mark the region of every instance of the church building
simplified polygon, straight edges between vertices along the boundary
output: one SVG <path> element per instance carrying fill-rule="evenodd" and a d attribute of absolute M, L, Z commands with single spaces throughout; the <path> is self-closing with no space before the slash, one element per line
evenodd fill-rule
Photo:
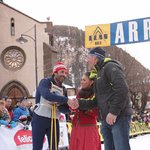
<path fill-rule="evenodd" d="M 0 1 L 0 99 L 4 96 L 8 96 L 14 100 L 22 98 L 24 96 L 28 98 L 34 98 L 36 89 L 40 80 L 44 77 L 49 76 L 52 71 L 53 64 L 57 61 L 57 53 L 54 49 L 53 42 L 53 24 L 49 21 L 45 22 L 41 22 L 17 10 L 6 4 L 2 1 Z"/>

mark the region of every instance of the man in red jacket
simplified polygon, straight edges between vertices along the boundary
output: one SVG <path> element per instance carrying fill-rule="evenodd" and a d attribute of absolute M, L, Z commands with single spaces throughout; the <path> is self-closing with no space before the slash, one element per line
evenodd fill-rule
<path fill-rule="evenodd" d="M 9 113 L 11 121 L 13 118 L 13 113 L 12 108 L 13 110 L 12 105 L 12 99 L 8 98 L 6 98 L 5 101 L 5 106 Z"/>

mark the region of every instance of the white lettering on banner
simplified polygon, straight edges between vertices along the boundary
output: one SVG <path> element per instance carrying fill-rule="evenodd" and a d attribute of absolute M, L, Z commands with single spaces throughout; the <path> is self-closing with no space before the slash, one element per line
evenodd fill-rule
<path fill-rule="evenodd" d="M 30 130 L 25 130 L 21 129 L 17 131 L 14 136 L 14 141 L 16 144 L 17 145 L 32 144 L 32 131 Z"/>
<path fill-rule="evenodd" d="M 18 136 L 18 138 L 21 143 L 32 142 L 32 137 L 30 136 L 24 135 L 21 137 L 22 136 Z"/>
<path fill-rule="evenodd" d="M 144 40 L 148 40 L 150 37 L 150 19 L 145 19 L 144 21 L 143 19 L 144 27 Z"/>
<path fill-rule="evenodd" d="M 139 19 L 127 21 L 115 23 L 113 23 L 110 25 L 111 29 L 111 45 L 126 44 L 132 43 L 136 43 L 140 42 L 149 41 L 150 39 L 150 18 L 145 18 L 143 19 Z"/>
<path fill-rule="evenodd" d="M 117 25 L 116 34 L 115 43 L 119 43 L 119 39 L 121 43 L 124 43 L 125 39 L 124 41 L 124 37 L 123 24 L 122 23 L 118 23 Z"/>
<path fill-rule="evenodd" d="M 136 21 L 132 21 L 128 23 L 129 25 L 129 42 L 138 41 L 138 33 L 137 28 L 138 30 L 138 25 Z"/>
<path fill-rule="evenodd" d="M 133 21 L 128 23 L 129 25 L 129 42 L 138 41 L 138 31 L 137 30 L 138 26 L 136 21 Z M 116 34 L 115 43 L 119 43 L 119 39 L 120 41 L 120 43 L 124 43 L 125 42 L 124 33 L 123 24 L 122 23 L 118 23 L 117 25 Z"/>

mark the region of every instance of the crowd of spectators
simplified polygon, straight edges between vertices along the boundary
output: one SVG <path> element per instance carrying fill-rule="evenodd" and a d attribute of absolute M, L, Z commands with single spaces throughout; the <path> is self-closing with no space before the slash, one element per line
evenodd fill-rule
<path fill-rule="evenodd" d="M 136 113 L 136 114 L 132 116 L 132 122 L 139 121 L 137 122 L 143 123 L 144 122 L 146 124 L 150 123 L 150 113 L 145 111 L 146 112 L 144 112 L 140 114 Z"/>
<path fill-rule="evenodd" d="M 33 109 L 32 102 L 25 97 L 23 97 L 19 100 L 14 101 L 6 96 L 4 97 L 0 100 L 0 125 L 4 125 L 9 128 L 13 128 L 17 126 L 18 123 L 20 123 L 24 125 L 25 129 L 28 129 L 28 127 L 31 121 L 32 117 L 32 113 Z"/>
<path fill-rule="evenodd" d="M 30 123 L 32 118 L 33 106 L 32 102 L 28 99 L 25 97 L 23 97 L 19 100 L 14 101 L 6 96 L 1 99 L 0 100 L 0 125 L 4 125 L 9 128 L 15 128 L 18 123 L 22 123 L 25 127 L 27 130 Z M 149 112 L 145 112 L 140 114 L 137 113 L 132 116 L 132 122 L 139 121 L 137 122 L 148 124 L 150 123 L 150 114 Z"/>

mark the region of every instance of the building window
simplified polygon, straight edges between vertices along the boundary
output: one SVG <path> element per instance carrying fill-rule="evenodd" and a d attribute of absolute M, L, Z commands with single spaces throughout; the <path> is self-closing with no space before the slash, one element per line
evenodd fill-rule
<path fill-rule="evenodd" d="M 14 18 L 11 18 L 11 36 L 15 36 L 15 22 Z"/>
<path fill-rule="evenodd" d="M 25 62 L 25 57 L 26 59 L 24 51 L 20 48 L 15 46 L 12 46 L 7 48 L 2 52 L 1 59 L 2 63 L 5 68 L 12 71 L 16 71 L 22 68 Z"/>

